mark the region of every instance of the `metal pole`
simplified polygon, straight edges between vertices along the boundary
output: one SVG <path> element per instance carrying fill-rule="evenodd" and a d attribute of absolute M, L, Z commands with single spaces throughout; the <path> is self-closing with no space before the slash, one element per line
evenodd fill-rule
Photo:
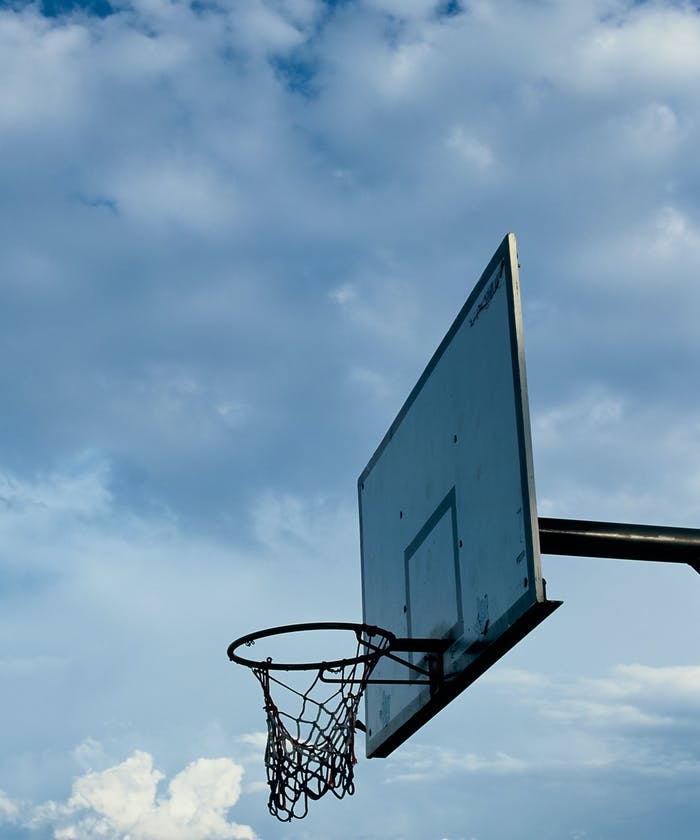
<path fill-rule="evenodd" d="M 686 563 L 700 574 L 700 529 L 693 529 L 645 525 L 639 525 L 592 521 L 538 517 L 541 553 L 678 563 Z"/>

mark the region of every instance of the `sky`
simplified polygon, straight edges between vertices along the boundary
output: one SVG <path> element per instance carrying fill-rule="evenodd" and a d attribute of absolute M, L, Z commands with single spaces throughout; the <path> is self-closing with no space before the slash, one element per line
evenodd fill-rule
<path fill-rule="evenodd" d="M 355 796 L 314 803 L 306 820 L 282 825 L 266 812 L 263 699 L 254 677 L 225 657 L 230 640 L 256 629 L 286 623 L 362 618 L 356 480 L 506 232 L 517 235 L 538 512 L 542 515 L 700 528 L 700 6 L 686 1 L 577 0 L 343 0 L 115 0 L 0 0 L 0 685 L 0 840 L 287 840 L 468 840 L 696 838 L 700 812 L 700 577 L 687 566 L 543 556 L 549 595 L 565 605 L 388 759 L 358 760 Z"/>

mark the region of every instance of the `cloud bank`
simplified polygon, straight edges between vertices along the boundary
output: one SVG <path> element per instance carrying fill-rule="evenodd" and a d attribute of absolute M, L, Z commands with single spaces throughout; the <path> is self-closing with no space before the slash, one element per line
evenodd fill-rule
<path fill-rule="evenodd" d="M 196 831 L 281 833 L 266 817 L 261 756 L 246 758 L 245 794 L 237 798 L 234 764 L 217 765 L 226 793 L 201 756 L 240 755 L 241 734 L 261 728 L 259 688 L 225 660 L 226 644 L 239 634 L 291 621 L 357 620 L 361 613 L 355 481 L 505 231 L 518 234 L 538 500 L 541 514 L 697 526 L 700 509 L 700 403 L 697 390 L 700 253 L 700 110 L 697 93 L 700 17 L 693 2 L 610 0 L 557 3 L 407 0 L 232 0 L 226 4 L 159 0 L 57 2 L 0 5 L 0 241 L 0 380 L 4 402 L 0 425 L 0 682 L 6 724 L 0 735 L 0 809 L 7 832 L 41 832 L 176 833 L 180 817 Z M 531 840 L 533 824 L 543 836 L 695 837 L 697 830 L 697 588 L 682 572 L 545 558 L 549 591 L 566 605 L 510 656 L 507 682 L 474 687 L 388 763 L 363 762 L 356 797 L 333 811 L 321 803 L 303 831 L 317 838 L 466 836 Z M 135 811 L 113 804 L 133 790 Z"/>
<path fill-rule="evenodd" d="M 197 759 L 171 779 L 165 792 L 158 792 L 165 775 L 155 768 L 151 754 L 138 751 L 121 763 L 100 772 L 89 772 L 75 780 L 70 798 L 65 802 L 49 802 L 33 808 L 11 802 L 4 794 L 0 802 L 5 823 L 18 823 L 32 830 L 49 827 L 55 840 L 91 840 L 96 837 L 113 840 L 233 840 L 255 840 L 256 835 L 252 828 L 229 821 L 228 814 L 240 798 L 243 768 L 229 759 Z"/>

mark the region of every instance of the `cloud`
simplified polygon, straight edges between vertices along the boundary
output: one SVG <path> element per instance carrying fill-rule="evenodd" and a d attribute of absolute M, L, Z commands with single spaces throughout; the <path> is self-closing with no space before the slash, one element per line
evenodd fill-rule
<path fill-rule="evenodd" d="M 117 479 L 109 461 L 91 452 L 57 470 L 28 479 L 3 471 L 0 509 L 2 630 L 8 640 L 0 660 L 0 675 L 6 724 L 0 740 L 0 775 L 13 781 L 22 795 L 35 799 L 53 773 L 64 778 L 129 749 L 162 748 L 171 742 L 213 752 L 235 747 L 236 730 L 264 726 L 259 687 L 245 669 L 227 662 L 226 647 L 233 638 L 266 626 L 316 620 L 357 620 L 361 614 L 359 577 L 355 563 L 347 563 L 357 540 L 356 512 L 345 502 L 268 489 L 248 510 L 251 538 L 246 545 L 188 531 L 173 513 L 157 505 L 137 511 L 120 505 L 112 487 Z M 256 755 L 247 787 L 255 790 L 264 764 Z M 28 714 L 35 721 L 28 732 L 21 724 Z M 298 645 L 292 657 L 304 659 Z"/>
<path fill-rule="evenodd" d="M 669 381 L 676 378 L 673 358 L 684 356 L 684 330 L 680 325 L 674 336 L 679 343 L 677 350 L 666 349 L 667 359 L 655 367 L 644 351 L 637 360 L 608 357 L 609 367 L 619 366 L 619 370 L 602 381 L 585 382 L 585 374 L 581 370 L 576 393 L 567 394 L 565 387 L 557 398 L 532 411 L 532 433 L 538 489 L 538 509 L 542 515 L 621 521 L 646 521 L 651 524 L 692 525 L 696 518 L 700 464 L 700 426 L 682 406 L 690 396 L 685 389 L 669 391 Z M 595 334 L 603 365 L 608 350 L 613 355 L 612 334 L 606 336 L 607 326 L 589 324 L 588 329 Z M 630 372 L 649 368 L 647 387 L 643 388 Z M 599 479 L 603 474 L 607 477 L 602 487 Z M 664 393 L 663 400 L 651 396 Z"/>
<path fill-rule="evenodd" d="M 240 800 L 243 768 L 230 759 L 198 759 L 192 762 L 169 781 L 166 792 L 160 792 L 165 775 L 154 767 L 153 756 L 143 751 L 137 751 L 124 761 L 103 771 L 86 773 L 74 781 L 70 797 L 64 802 L 51 801 L 35 807 L 14 804 L 5 798 L 0 800 L 5 817 L 34 829 L 50 827 L 56 840 L 90 840 L 94 838 L 149 840 L 252 840 L 257 836 L 251 827 L 230 821 L 227 814 Z"/>
<path fill-rule="evenodd" d="M 18 805 L 10 800 L 10 799 L 4 792 L 0 790 L 0 824 L 4 823 L 15 822 L 20 810 Z"/>
<path fill-rule="evenodd" d="M 576 433 L 589 437 L 593 435 L 605 435 L 611 428 L 613 434 L 619 434 L 620 424 L 624 421 L 625 413 L 624 401 L 619 395 L 609 394 L 599 388 L 579 397 L 575 402 L 539 413 L 534 417 L 533 434 L 537 436 L 539 446 L 546 448 L 561 443 L 562 436 L 570 442 L 571 429 L 575 429 Z"/>
<path fill-rule="evenodd" d="M 100 190 L 112 196 L 118 213 L 124 213 L 136 224 L 151 226 L 172 225 L 175 230 L 184 230 L 204 236 L 230 228 L 237 220 L 235 193 L 232 187 L 223 185 L 219 180 L 218 173 L 202 161 L 176 156 L 168 161 L 160 153 L 155 158 L 143 161 L 121 171 L 115 172 L 112 184 L 104 184 Z"/>
<path fill-rule="evenodd" d="M 88 32 L 84 26 L 67 22 L 59 27 L 37 13 L 35 9 L 30 8 L 21 13 L 3 9 L 0 13 L 0 71 L 8 81 L 0 93 L 0 125 L 8 137 L 25 134 L 40 127 L 62 128 L 76 121 L 80 122 L 85 115 L 85 103 L 81 97 L 85 90 L 85 83 L 76 71 L 75 57 L 89 47 Z M 21 55 L 28 60 L 19 73 L 14 60 Z"/>
<path fill-rule="evenodd" d="M 260 544 L 279 556 L 295 556 L 299 551 L 316 553 L 326 551 L 337 538 L 342 544 L 352 539 L 356 528 L 356 516 L 345 507 L 335 508 L 323 497 L 312 499 L 293 494 L 268 490 L 257 499 L 252 512 L 255 533 Z"/>
<path fill-rule="evenodd" d="M 672 206 L 666 206 L 661 209 L 657 217 L 656 223 L 657 235 L 652 241 L 652 246 L 654 250 L 665 255 L 673 250 L 681 249 L 689 251 L 697 257 L 700 253 L 700 232 L 685 213 Z"/>
<path fill-rule="evenodd" d="M 614 124 L 615 141 L 623 144 L 627 155 L 638 156 L 642 162 L 651 167 L 657 165 L 673 156 L 683 139 L 684 132 L 676 112 L 671 106 L 665 103 L 654 102 L 644 105 L 632 114 L 625 114 L 621 121 Z"/>
<path fill-rule="evenodd" d="M 579 55 L 580 63 L 578 69 L 585 84 L 594 84 L 609 91 L 626 87 L 632 83 L 661 84 L 692 84 L 700 68 L 700 24 L 690 5 L 682 4 L 674 8 L 674 4 L 654 3 L 648 8 L 632 3 L 610 22 L 597 27 L 589 39 L 582 44 Z"/>
<path fill-rule="evenodd" d="M 5 721 L 0 752 L 1 811 L 19 818 L 22 801 L 56 800 L 64 810 L 42 830 L 118 831 L 103 798 L 130 777 L 144 796 L 141 830 L 164 826 L 187 797 L 140 760 L 117 772 L 124 755 L 159 755 L 169 769 L 199 756 L 235 754 L 239 735 L 263 725 L 258 685 L 225 660 L 226 644 L 240 634 L 287 621 L 359 618 L 360 600 L 355 481 L 506 230 L 518 233 L 539 505 L 542 513 L 696 525 L 700 482 L 697 368 L 700 244 L 697 89 L 700 19 L 693 3 L 598 0 L 588 3 L 499 2 L 248 0 L 226 4 L 136 0 L 101 18 L 79 3 L 58 3 L 51 19 L 34 2 L 0 10 L 2 245 L 0 250 L 3 417 L 0 444 L 1 630 L 9 644 L 0 661 Z M 646 662 L 694 662 L 696 640 L 683 625 L 698 607 L 684 577 L 639 570 L 640 591 L 611 587 L 624 574 L 614 562 L 600 579 L 563 559 L 548 578 L 551 592 L 568 602 L 552 621 L 580 612 L 584 623 L 537 636 L 564 668 L 576 649 L 578 676 L 527 671 L 527 645 L 511 653 L 521 667 L 508 686 L 483 681 L 485 696 L 501 698 L 503 717 L 479 716 L 481 687 L 417 735 L 436 755 L 404 748 L 386 763 L 366 762 L 355 834 L 412 837 L 523 837 L 544 783 L 555 792 L 542 837 L 612 836 L 621 824 L 637 837 L 696 834 L 697 794 L 690 790 L 692 820 L 678 826 L 680 792 L 663 788 L 661 778 L 697 781 L 695 674 L 644 670 Z M 245 791 L 265 790 L 258 744 L 245 743 Z M 348 822 L 320 817 L 307 833 L 348 840 Z M 423 779 L 423 797 L 400 798 L 401 784 L 381 785 L 391 775 Z M 89 769 L 98 773 L 71 804 L 61 785 Z M 662 793 L 625 799 L 625 783 L 638 794 L 645 768 Z M 632 618 L 659 609 L 646 635 Z M 619 774 L 614 802 L 595 798 Z M 642 663 L 597 673 L 597 661 Z M 657 823 L 642 809 L 654 800 Z"/>
<path fill-rule="evenodd" d="M 306 468 L 293 444 L 298 423 L 320 415 L 316 408 L 319 377 L 327 371 L 329 426 L 350 431 L 349 413 L 335 409 L 360 379 L 384 401 L 382 422 L 434 348 L 469 279 L 475 279 L 490 246 L 507 223 L 530 225 L 533 194 L 551 232 L 564 222 L 579 232 L 579 209 L 598 202 L 591 185 L 609 183 L 606 174 L 579 176 L 570 161 L 582 154 L 583 167 L 616 154 L 629 166 L 631 137 L 640 153 L 657 146 L 665 167 L 686 172 L 695 131 L 683 103 L 662 94 L 636 97 L 612 120 L 607 106 L 589 106 L 582 126 L 574 105 L 583 94 L 561 89 L 568 76 L 556 44 L 611 28 L 600 20 L 612 3 L 579 10 L 508 3 L 508 13 L 496 15 L 489 3 L 469 4 L 461 14 L 436 20 L 436 3 L 341 4 L 256 2 L 229 8 L 142 2 L 101 20 L 86 14 L 47 20 L 33 7 L 0 16 L 7 74 L 28 70 L 5 91 L 13 151 L 2 163 L 11 210 L 3 268 L 12 290 L 3 318 L 18 370 L 32 368 L 37 387 L 26 389 L 15 375 L 8 383 L 8 424 L 15 442 L 6 455 L 33 466 L 86 443 L 114 455 L 130 480 L 121 489 L 158 497 L 201 527 L 220 527 L 264 471 L 286 457 L 298 475 Z M 642 202 L 628 222 L 635 231 L 643 209 L 661 244 L 693 242 L 694 215 L 678 196 L 667 196 L 652 211 Z M 274 62 L 308 62 L 317 94 L 305 98 L 287 87 Z M 324 451 L 344 475 L 366 455 L 365 439 L 342 451 L 328 439 Z M 562 190 L 578 197 L 565 215 L 555 210 L 556 197 Z M 641 11 L 617 24 L 618 37 L 644 18 Z M 599 217 L 606 233 L 620 230 L 601 209 Z M 50 433 L 38 418 L 52 405 Z M 511 29 L 516 33 L 508 50 L 498 49 Z M 382 436 L 380 419 L 368 439 Z M 517 86 L 507 83 L 517 63 Z M 298 371 L 291 388 L 288 366 Z"/>
<path fill-rule="evenodd" d="M 493 167 L 494 157 L 492 150 L 485 144 L 467 133 L 461 126 L 451 129 L 446 142 L 447 147 L 454 152 L 467 164 L 478 172 L 487 171 Z"/>
<path fill-rule="evenodd" d="M 557 678 L 518 670 L 504 669 L 493 675 L 487 675 L 485 682 L 500 690 L 517 690 L 522 701 L 532 705 L 547 719 L 558 720 L 591 734 L 596 732 L 613 733 L 622 742 L 629 740 L 627 748 L 631 747 L 635 739 L 672 730 L 697 730 L 700 726 L 700 665 L 658 666 L 630 664 L 613 666 L 605 677 Z M 688 752 L 695 753 L 695 747 L 688 743 Z M 700 768 L 700 754 L 696 758 Z"/>
<path fill-rule="evenodd" d="M 401 769 L 396 775 L 392 774 L 386 780 L 390 783 L 420 782 L 438 777 L 446 778 L 454 775 L 463 776 L 475 775 L 484 776 L 496 776 L 525 773 L 532 768 L 529 763 L 506 753 L 498 752 L 491 756 L 486 756 L 449 749 L 428 747 L 415 749 L 409 747 L 402 755 L 398 763 Z"/>
<path fill-rule="evenodd" d="M 91 453 L 84 453 L 67 471 L 58 471 L 37 477 L 34 481 L 15 477 L 7 473 L 0 475 L 0 502 L 4 509 L 3 525 L 7 526 L 30 517 L 39 517 L 47 520 L 60 518 L 66 515 L 78 517 L 98 517 L 106 512 L 111 505 L 112 499 L 106 485 L 108 469 L 103 460 Z"/>
<path fill-rule="evenodd" d="M 167 705 L 172 726 L 189 703 L 187 694 L 198 694 L 195 728 L 200 728 L 209 700 L 219 703 L 209 690 L 202 699 L 196 685 L 217 685 L 223 689 L 232 604 L 240 619 L 255 600 L 244 595 L 254 576 L 253 567 L 244 561 L 236 573 L 241 557 L 228 546 L 183 532 L 174 517 L 161 507 L 136 514 L 119 506 L 112 491 L 114 476 L 107 460 L 91 454 L 31 480 L 3 471 L 0 516 L 3 632 L 9 639 L 0 662 L 4 707 L 8 726 L 3 730 L 1 772 L 22 779 L 28 761 L 45 766 L 27 773 L 37 785 L 55 761 L 68 774 L 80 757 L 70 758 L 69 745 L 92 735 L 100 740 L 128 732 L 127 742 L 140 741 L 138 730 L 150 728 Z M 20 750 L 16 741 L 22 718 L 28 713 L 35 721 Z M 190 646 L 200 651 L 185 673 L 181 658 Z M 224 596 L 219 575 L 225 569 L 236 589 Z M 41 759 L 44 737 L 51 746 L 53 757 Z M 200 666 L 222 674 L 197 675 Z M 218 590 L 223 599 L 216 604 Z"/>
<path fill-rule="evenodd" d="M 615 666 L 610 680 L 600 680 L 590 683 L 591 687 L 612 698 L 631 698 L 641 703 L 680 703 L 687 704 L 688 708 L 700 713 L 700 665 L 668 666 L 654 666 L 635 664 Z"/>
<path fill-rule="evenodd" d="M 499 667 L 486 674 L 478 683 L 483 702 L 503 716 L 500 724 L 488 724 L 487 738 L 480 738 L 481 712 L 478 705 L 461 712 L 473 741 L 478 742 L 479 750 L 457 748 L 449 743 L 449 728 L 441 734 L 439 745 L 425 740 L 406 744 L 393 760 L 385 779 L 392 784 L 443 783 L 456 778 L 523 777 L 540 779 L 539 783 L 566 785 L 565 779 L 592 780 L 615 787 L 617 776 L 664 779 L 675 778 L 684 790 L 700 779 L 700 754 L 697 749 L 700 718 L 699 666 L 659 667 L 620 664 L 601 677 L 573 677 Z M 518 720 L 529 719 L 528 732 L 518 731 Z M 507 742 L 509 749 L 499 749 Z"/>

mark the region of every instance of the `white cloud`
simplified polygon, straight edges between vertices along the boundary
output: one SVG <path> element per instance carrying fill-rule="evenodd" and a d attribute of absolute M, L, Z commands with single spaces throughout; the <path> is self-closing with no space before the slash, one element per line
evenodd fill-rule
<path fill-rule="evenodd" d="M 424 42 L 420 43 L 403 44 L 392 53 L 384 54 L 383 59 L 376 68 L 375 84 L 383 96 L 392 101 L 410 100 L 419 96 L 424 92 L 426 84 L 426 74 L 432 58 L 432 46 Z"/>
<path fill-rule="evenodd" d="M 252 733 L 247 733 L 239 736 L 239 740 L 240 742 L 253 750 L 257 759 L 263 757 L 266 744 L 267 744 L 267 732 L 254 732 Z"/>
<path fill-rule="evenodd" d="M 574 438 L 582 437 L 589 440 L 594 437 L 599 439 L 620 433 L 620 429 L 625 419 L 625 403 L 622 396 L 608 392 L 604 389 L 596 388 L 568 403 L 535 413 L 533 420 L 533 433 L 537 446 L 545 450 L 549 447 L 570 446 Z"/>
<path fill-rule="evenodd" d="M 3 823 L 14 822 L 19 815 L 20 809 L 18 805 L 14 802 L 0 789 L 0 826 Z"/>
<path fill-rule="evenodd" d="M 414 18 L 421 18 L 426 16 L 433 12 L 436 4 L 434 0 L 373 0 L 374 7 L 385 12 L 399 17 Z"/>
<path fill-rule="evenodd" d="M 611 680 L 599 680 L 592 683 L 591 687 L 611 697 L 620 698 L 634 698 L 639 702 L 653 702 L 684 701 L 693 706 L 700 712 L 700 665 L 668 666 L 653 666 L 638 664 L 630 664 L 614 667 Z"/>
<path fill-rule="evenodd" d="M 136 0 L 103 20 L 83 10 L 48 20 L 37 4 L 0 11 L 1 131 L 3 417 L 0 522 L 3 638 L 11 640 L 0 661 L 5 724 L 0 752 L 1 812 L 19 819 L 22 799 L 43 802 L 76 773 L 88 780 L 44 831 L 124 833 L 113 805 L 131 780 L 143 797 L 134 819 L 145 836 L 166 832 L 193 796 L 221 815 L 187 772 L 169 793 L 156 768 L 116 762 L 136 748 L 167 752 L 168 767 L 182 767 L 193 755 L 225 755 L 243 746 L 245 791 L 265 791 L 260 738 L 235 739 L 264 723 L 256 681 L 226 662 L 225 645 L 235 636 L 275 623 L 360 615 L 355 480 L 506 229 L 516 229 L 523 259 L 522 292 L 527 314 L 546 300 L 548 315 L 527 325 L 539 508 L 553 515 L 696 523 L 700 483 L 697 366 L 700 242 L 697 198 L 699 14 L 690 3 L 595 0 L 587 3 L 463 2 L 460 14 L 439 17 L 434 0 L 325 3 L 320 0 L 241 0 L 226 4 Z M 609 790 L 606 768 L 636 791 L 641 772 L 696 781 L 696 674 L 644 670 L 644 664 L 609 670 L 597 681 L 526 671 L 485 679 L 456 716 L 456 705 L 417 737 L 430 738 L 451 720 L 443 752 L 367 763 L 362 775 L 422 778 L 424 795 L 387 806 L 400 787 L 358 783 L 357 834 L 377 834 L 383 813 L 395 821 L 387 836 L 516 838 L 524 833 L 516 786 L 529 803 L 541 796 L 542 773 L 562 796 L 551 796 L 551 836 L 610 835 L 613 824 L 654 832 L 636 800 L 593 827 L 595 788 Z M 613 598 L 608 587 L 622 564 L 613 564 L 580 611 L 614 600 L 607 638 L 634 637 L 620 662 L 693 661 L 695 637 L 675 629 L 698 610 L 690 584 L 671 596 L 647 636 L 632 630 L 632 612 L 660 600 L 659 586 Z M 543 636 L 558 662 L 577 650 L 580 658 L 613 656 L 605 642 L 583 643 L 606 622 L 588 614 L 578 628 Z M 501 692 L 507 714 L 472 726 L 481 695 Z M 570 566 L 563 560 L 549 589 L 567 601 Z M 670 818 L 673 792 L 657 798 L 657 827 Z M 333 818 L 315 832 L 325 840 L 348 825 Z M 506 811 L 520 824 L 503 829 Z"/>
<path fill-rule="evenodd" d="M 421 316 L 418 303 L 409 292 L 411 281 L 410 276 L 401 276 L 397 270 L 398 255 L 382 249 L 374 256 L 372 268 L 364 268 L 362 276 L 358 276 L 353 284 L 345 284 L 332 290 L 331 297 L 335 302 L 340 304 L 343 315 L 351 324 L 369 339 L 374 339 L 398 349 L 415 345 L 415 336 L 413 332 Z"/>
<path fill-rule="evenodd" d="M 40 476 L 33 482 L 17 478 L 7 473 L 0 475 L 0 498 L 9 516 L 19 516 L 43 511 L 48 515 L 61 515 L 67 513 L 86 516 L 95 516 L 105 512 L 113 501 L 105 483 L 109 473 L 107 463 L 91 453 L 86 453 L 78 458 L 71 469 Z"/>
<path fill-rule="evenodd" d="M 85 28 L 77 24 L 65 23 L 56 25 L 40 15 L 35 8 L 30 6 L 21 13 L 0 10 L 0 72 L 5 81 L 0 92 L 0 124 L 5 134 L 11 137 L 15 134 L 66 126 L 84 117 L 86 81 L 81 78 L 75 58 L 89 49 L 89 36 Z"/>
<path fill-rule="evenodd" d="M 397 761 L 398 772 L 390 774 L 386 780 L 390 783 L 421 782 L 430 779 L 450 777 L 454 775 L 479 775 L 497 776 L 526 773 L 531 768 L 531 763 L 502 752 L 497 752 L 490 756 L 479 755 L 475 753 L 459 751 L 447 748 L 427 747 L 414 749 L 407 747 Z"/>
<path fill-rule="evenodd" d="M 162 153 L 131 166 L 125 171 L 116 171 L 109 182 L 103 185 L 104 191 L 115 198 L 119 212 L 123 212 L 137 224 L 174 225 L 206 235 L 229 228 L 235 224 L 237 208 L 233 183 L 223 184 L 218 172 L 209 165 L 197 160 L 177 159 L 166 160 Z"/>
<path fill-rule="evenodd" d="M 344 544 L 353 538 L 356 527 L 355 515 L 343 506 L 337 507 L 322 497 L 309 498 L 286 492 L 267 490 L 256 499 L 252 513 L 255 533 L 260 544 L 270 550 L 274 557 L 291 559 L 303 554 L 315 558 L 325 557 L 327 563 L 334 556 L 332 545 L 336 543 Z"/>
<path fill-rule="evenodd" d="M 85 453 L 61 470 L 56 470 L 30 479 L 19 477 L 8 471 L 0 471 L 0 533 L 3 543 L 0 562 L 5 570 L 29 573 L 33 567 L 52 569 L 61 561 L 55 556 L 55 540 L 60 533 L 66 539 L 61 548 L 62 557 L 72 550 L 67 543 L 68 531 L 72 531 L 74 536 L 89 522 L 99 526 L 110 513 L 114 501 L 109 487 L 110 473 L 108 463 L 94 453 Z"/>
<path fill-rule="evenodd" d="M 606 676 L 559 677 L 515 669 L 498 669 L 494 674 L 485 676 L 484 684 L 493 686 L 500 691 L 517 691 L 523 702 L 529 703 L 548 719 L 555 719 L 591 732 L 599 729 L 617 733 L 647 731 L 670 728 L 685 728 L 689 723 L 696 728 L 700 725 L 700 718 L 696 717 L 700 709 L 700 665 L 658 666 L 626 664 L 612 667 Z"/>
<path fill-rule="evenodd" d="M 482 740 L 478 731 L 483 722 L 478 702 L 462 700 L 463 710 L 453 715 L 452 726 L 462 719 L 472 741 L 479 741 L 479 749 L 464 749 L 449 743 L 450 728 L 441 734 L 439 745 L 422 738 L 417 744 L 409 742 L 393 758 L 385 779 L 393 783 L 426 783 L 463 776 L 525 776 L 551 780 L 585 776 L 603 778 L 620 771 L 637 776 L 668 777 L 691 780 L 700 774 L 700 755 L 697 749 L 697 734 L 700 728 L 700 693 L 697 686 L 700 670 L 696 665 L 669 667 L 619 665 L 599 677 L 582 677 L 498 667 L 481 678 L 478 689 L 485 707 L 496 709 L 501 722 L 489 717 L 488 732 Z M 528 720 L 528 731 L 520 731 L 521 722 Z M 510 744 L 507 751 L 500 746 Z"/>
<path fill-rule="evenodd" d="M 4 572 L 32 574 L 33 568 L 45 571 L 52 582 L 56 573 L 70 577 L 81 569 L 95 571 L 95 558 L 100 555 L 105 571 L 109 564 L 105 551 L 110 544 L 111 550 L 125 549 L 130 543 L 133 549 L 143 538 L 148 543 L 147 533 L 151 528 L 165 540 L 174 535 L 173 522 L 162 511 L 157 524 L 119 510 L 112 491 L 113 477 L 110 461 L 96 453 L 87 452 L 70 460 L 62 468 L 30 478 L 22 478 L 7 470 L 0 471 L 0 534 L 4 543 L 0 559 Z M 96 555 L 90 556 L 97 543 L 103 545 Z M 57 553 L 56 542 L 60 538 L 60 549 Z"/>
<path fill-rule="evenodd" d="M 621 167 L 639 166 L 661 168 L 666 163 L 673 160 L 675 155 L 682 152 L 686 132 L 679 119 L 677 112 L 671 105 L 661 102 L 646 103 L 642 105 L 626 111 L 611 120 L 610 124 L 602 131 L 603 141 L 610 147 L 611 154 L 618 153 Z"/>
<path fill-rule="evenodd" d="M 651 8 L 637 7 L 610 23 L 597 26 L 581 46 L 578 56 L 580 62 L 576 68 L 583 86 L 591 85 L 608 91 L 626 89 L 631 85 L 694 85 L 700 68 L 700 23 L 693 8 L 684 4 L 676 8 L 654 3 Z"/>
<path fill-rule="evenodd" d="M 451 130 L 447 139 L 447 147 L 455 152 L 457 156 L 471 167 L 478 171 L 486 171 L 492 169 L 494 162 L 494 155 L 490 147 L 464 130 L 460 125 Z"/>
<path fill-rule="evenodd" d="M 92 52 L 72 57 L 77 64 L 82 57 L 96 64 L 104 75 L 102 81 L 110 81 L 122 84 L 143 84 L 144 80 L 154 80 L 176 72 L 194 60 L 194 44 L 186 38 L 182 28 L 188 17 L 172 2 L 154 2 L 134 4 L 136 8 L 146 13 L 146 18 L 136 18 L 134 26 L 125 25 L 119 18 L 106 21 L 98 25 L 88 19 L 83 21 L 86 32 L 93 30 Z M 157 22 L 153 17 L 161 17 Z"/>
<path fill-rule="evenodd" d="M 657 235 L 652 241 L 652 247 L 664 255 L 682 249 L 685 253 L 695 251 L 697 256 L 700 252 L 700 232 L 697 227 L 693 226 L 686 214 L 672 206 L 665 206 L 659 213 L 656 220 Z"/>
<path fill-rule="evenodd" d="M 86 771 L 91 771 L 102 767 L 106 768 L 111 764 L 102 743 L 94 738 L 88 737 L 75 747 L 73 751 L 73 756 L 80 767 Z"/>
<path fill-rule="evenodd" d="M 0 787 L 9 779 L 22 795 L 37 799 L 49 775 L 65 776 L 87 767 L 104 768 L 111 757 L 143 743 L 143 732 L 163 731 L 157 743 L 204 741 L 203 748 L 219 750 L 231 736 L 219 730 L 206 740 L 198 734 L 209 722 L 227 718 L 237 676 L 226 658 L 226 646 L 237 633 L 255 629 L 254 614 L 260 602 L 253 580 L 265 571 L 236 546 L 183 530 L 175 518 L 160 508 L 138 513 L 120 506 L 109 488 L 114 478 L 103 459 L 84 459 L 70 469 L 30 481 L 4 473 L 5 504 L 0 508 L 0 572 L 3 584 L 2 634 L 6 640 L 0 664 L 5 721 L 0 752 Z M 251 690 L 251 705 L 243 703 L 237 715 L 259 724 L 257 695 Z M 28 716 L 34 721 L 18 749 L 16 738 Z M 289 573 L 282 567 L 278 575 L 281 587 L 290 589 Z M 246 697 L 247 686 L 240 686 L 239 696 Z M 102 784 L 108 777 L 93 777 Z"/>
<path fill-rule="evenodd" d="M 352 302 L 356 299 L 356 289 L 350 284 L 343 284 L 331 290 L 329 294 L 330 299 L 342 306 Z"/>
<path fill-rule="evenodd" d="M 254 840 L 256 835 L 251 827 L 229 821 L 228 812 L 240 799 L 243 768 L 229 759 L 197 759 L 172 778 L 165 794 L 158 792 L 165 775 L 154 767 L 152 755 L 138 750 L 124 762 L 99 772 L 89 772 L 75 780 L 70 798 L 65 803 L 49 802 L 34 809 L 27 823 L 32 826 L 50 825 L 57 840 L 91 840 L 97 838 L 144 840 Z"/>
<path fill-rule="evenodd" d="M 621 376 L 616 384 L 618 392 L 609 387 L 579 385 L 579 392 L 569 400 L 532 412 L 532 430 L 538 485 L 538 509 L 542 515 L 621 521 L 635 521 L 692 527 L 696 517 L 700 469 L 700 432 L 693 414 L 688 415 L 676 405 L 665 406 L 650 396 L 674 374 L 669 362 L 661 362 L 657 373 L 658 379 L 642 391 Z M 590 326 L 593 335 L 612 349 L 615 343 L 613 336 L 602 338 L 608 328 Z M 620 361 L 623 371 L 635 366 L 642 369 L 649 364 L 648 357 L 638 362 L 623 356 Z M 676 340 L 683 341 L 686 328 L 682 319 L 676 327 Z M 683 283 L 682 278 L 659 278 L 659 289 L 665 284 Z M 639 326 L 631 321 L 628 328 L 636 333 Z M 599 479 L 603 474 L 607 477 L 602 487 Z M 692 330 L 690 314 L 687 329 Z"/>
<path fill-rule="evenodd" d="M 501 667 L 497 669 L 492 669 L 488 671 L 482 676 L 481 681 L 487 684 L 503 685 L 513 690 L 539 688 L 545 689 L 550 683 L 550 679 L 545 675 L 540 673 L 522 669 Z"/>
<path fill-rule="evenodd" d="M 673 718 L 645 712 L 632 704 L 618 703 L 607 703 L 588 700 L 569 699 L 565 701 L 547 704 L 546 714 L 553 719 L 564 721 L 568 724 L 579 726 L 584 725 L 590 728 L 600 727 L 618 730 L 625 727 L 656 727 L 669 725 L 673 722 Z"/>
<path fill-rule="evenodd" d="M 354 366 L 350 372 L 350 378 L 352 382 L 361 386 L 363 390 L 367 392 L 376 399 L 384 400 L 395 395 L 394 390 L 384 375 L 377 371 L 358 366 Z"/>
<path fill-rule="evenodd" d="M 306 8 L 298 4 L 272 4 L 259 0 L 254 0 L 238 7 L 234 25 L 247 45 L 255 45 L 268 51 L 289 50 L 303 41 L 304 35 L 298 27 L 308 23 L 313 19 L 314 9 L 307 4 Z M 275 9 L 273 5 L 278 5 L 280 9 Z"/>

